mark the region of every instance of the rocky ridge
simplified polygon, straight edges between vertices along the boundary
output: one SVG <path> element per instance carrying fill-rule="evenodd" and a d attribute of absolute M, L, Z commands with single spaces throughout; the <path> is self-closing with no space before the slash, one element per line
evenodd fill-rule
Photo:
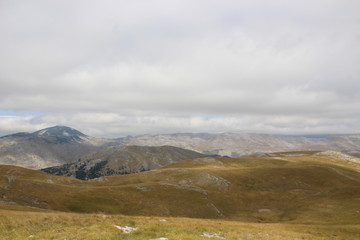
<path fill-rule="evenodd" d="M 84 180 L 96 178 L 104 176 L 135 173 L 156 169 L 181 160 L 205 157 L 206 155 L 193 151 L 170 146 L 148 147 L 150 146 L 114 146 L 99 151 L 95 153 L 82 157 L 79 161 L 72 163 L 59 166 L 42 169 L 42 171 L 55 175 L 62 176 L 69 176 Z"/>

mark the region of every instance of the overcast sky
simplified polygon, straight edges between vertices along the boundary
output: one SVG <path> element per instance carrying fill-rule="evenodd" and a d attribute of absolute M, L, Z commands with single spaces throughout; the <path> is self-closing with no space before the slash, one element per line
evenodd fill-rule
<path fill-rule="evenodd" d="M 322 133 L 360 133 L 360 0 L 352 0 L 172 0 L 0 0 L 0 135 L 22 131 L 32 131 L 55 125 L 68 125 L 93 136 L 114 137 L 151 133 L 199 132 L 247 132 L 289 134 Z"/>

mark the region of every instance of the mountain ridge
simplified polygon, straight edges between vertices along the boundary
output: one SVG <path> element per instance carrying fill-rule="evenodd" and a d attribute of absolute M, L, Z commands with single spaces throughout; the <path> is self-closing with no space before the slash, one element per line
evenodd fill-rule
<path fill-rule="evenodd" d="M 131 136 L 115 139 L 108 139 L 92 137 L 85 134 L 75 129 L 64 126 L 55 126 L 48 128 L 39 130 L 32 133 L 17 133 L 0 137 L 0 163 L 17 165 L 30 168 L 37 169 L 45 168 L 75 162 L 79 159 L 87 155 L 110 146 L 135 145 L 142 146 L 172 146 L 199 152 L 206 155 L 218 155 L 222 156 L 237 157 L 257 153 L 266 153 L 286 151 L 295 151 L 299 150 L 308 151 L 320 151 L 333 150 L 356 155 L 360 155 L 360 134 L 348 134 L 340 135 L 336 134 L 308 135 L 282 135 L 266 134 L 244 133 L 185 133 L 163 134 L 148 134 L 137 136 Z"/>
<path fill-rule="evenodd" d="M 206 157 L 206 155 L 193 151 L 170 146 L 160 146 L 156 147 L 144 146 L 112 146 L 83 157 L 76 162 L 53 167 L 46 168 L 40 170 L 58 176 L 69 176 L 84 180 L 86 180 L 110 175 L 127 174 L 135 173 L 159 168 L 176 162 L 182 160 L 196 158 Z"/>
<path fill-rule="evenodd" d="M 298 136 L 275 135 L 269 134 L 239 133 L 201 134 L 191 133 L 181 133 L 179 134 L 159 134 L 143 135 L 136 137 L 126 138 L 123 144 L 147 146 L 170 145 L 201 152 L 207 154 L 212 154 L 224 156 L 236 157 L 255 153 L 259 153 L 303 150 L 304 151 L 317 151 L 333 150 L 360 155 L 360 134 L 346 135 L 331 135 L 324 137 L 313 138 L 300 135 Z"/>

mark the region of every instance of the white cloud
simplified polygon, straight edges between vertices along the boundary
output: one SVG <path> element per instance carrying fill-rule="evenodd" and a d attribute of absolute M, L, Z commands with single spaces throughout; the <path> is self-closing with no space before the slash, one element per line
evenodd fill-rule
<path fill-rule="evenodd" d="M 360 39 L 360 20 L 358 16 L 359 2 L 354 0 L 287 1 L 283 0 L 169 1 L 160 0 L 152 1 L 50 1 L 14 1 L 6 0 L 0 2 L 0 30 L 3 36 L 0 40 L 0 109 L 30 112 L 41 112 L 40 125 L 61 124 L 81 127 L 97 135 L 120 135 L 124 133 L 194 131 L 265 131 L 288 133 L 307 131 L 324 132 L 359 131 L 360 117 L 358 113 L 360 98 L 357 93 L 360 86 L 360 50 L 357 46 Z M 13 127 L 0 126 L 0 132 L 9 129 L 32 129 L 40 126 L 22 117 L 12 119 Z"/>
<path fill-rule="evenodd" d="M 38 130 L 44 128 L 48 126 L 47 123 L 34 121 L 37 118 L 34 116 L 0 116 L 0 136 L 17 132 L 30 132 Z"/>

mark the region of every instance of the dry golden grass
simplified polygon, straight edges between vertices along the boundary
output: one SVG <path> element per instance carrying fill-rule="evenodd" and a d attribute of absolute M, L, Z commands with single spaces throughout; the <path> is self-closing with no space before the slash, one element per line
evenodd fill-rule
<path fill-rule="evenodd" d="M 360 239 L 360 225 L 318 225 L 284 224 L 245 223 L 223 220 L 190 219 L 188 218 L 166 218 L 167 221 L 160 221 L 161 218 L 155 217 L 132 217 L 119 215 L 91 214 L 74 214 L 74 213 L 15 211 L 0 210 L 0 238 L 3 240 L 22 240 L 26 239 L 43 240 L 116 240 L 120 239 L 135 240 L 139 240 L 156 239 L 164 236 L 170 240 L 174 239 L 185 240 L 201 240 L 208 239 L 200 235 L 205 232 L 219 233 L 227 239 L 232 240 L 298 240 L 302 239 L 313 240 L 319 240 L 330 239 L 343 240 Z M 129 234 L 124 234 L 118 229 L 114 227 L 114 225 L 139 227 L 137 230 Z"/>

